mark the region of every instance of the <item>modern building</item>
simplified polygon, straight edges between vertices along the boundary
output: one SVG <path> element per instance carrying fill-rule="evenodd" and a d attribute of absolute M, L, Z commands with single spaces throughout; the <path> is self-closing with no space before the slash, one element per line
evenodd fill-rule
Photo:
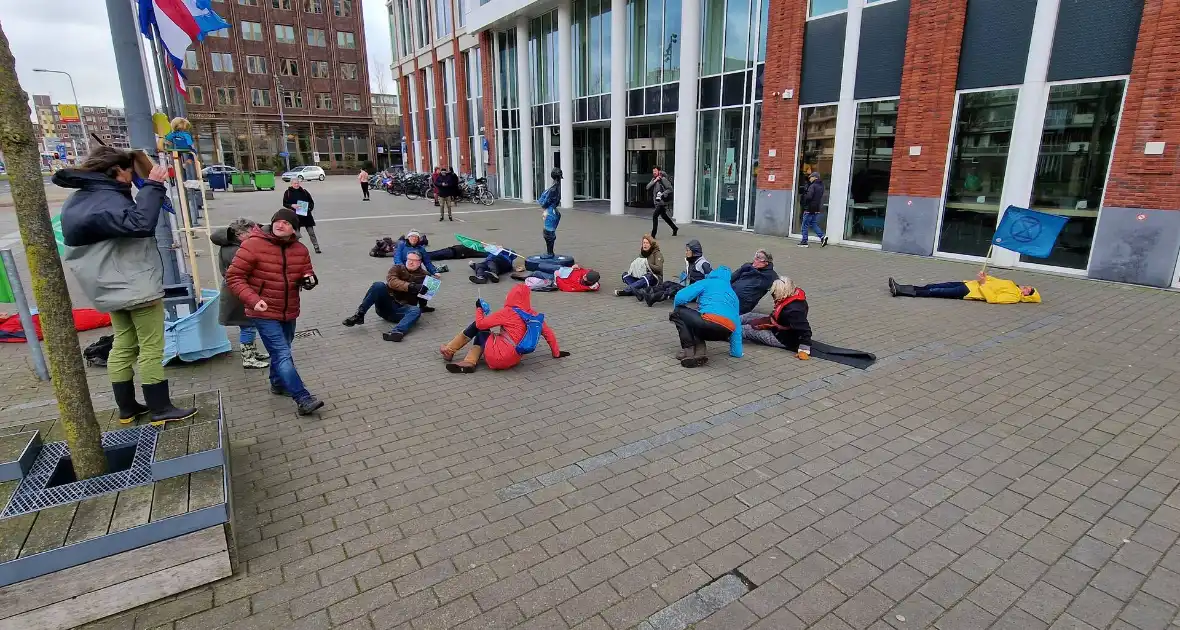
<path fill-rule="evenodd" d="M 374 162 L 377 168 L 382 169 L 402 164 L 401 138 L 403 137 L 399 99 L 395 94 L 383 94 L 373 93 L 371 97 L 371 109 L 373 116 L 373 139 L 376 151 Z"/>
<path fill-rule="evenodd" d="M 702 0 L 388 0 L 396 76 L 406 117 L 407 164 L 420 171 L 440 163 L 493 175 L 502 195 L 530 201 L 545 186 L 550 167 L 564 169 L 563 200 L 608 199 L 612 213 L 649 203 L 644 187 L 655 164 L 666 168 L 675 180 L 675 218 L 732 226 L 770 235 L 799 234 L 799 194 L 807 173 L 818 171 L 826 185 L 823 222 L 833 242 L 918 255 L 984 261 L 998 220 L 1007 206 L 1030 207 L 1070 218 L 1048 259 L 1030 259 L 1000 248 L 991 252 L 991 265 L 1034 268 L 1156 286 L 1180 286 L 1180 102 L 1173 93 L 1180 80 L 1180 2 L 1161 0 Z"/>
<path fill-rule="evenodd" d="M 188 86 L 187 114 L 195 129 L 194 137 L 203 163 L 221 163 L 249 170 L 275 170 L 285 168 L 283 153 L 288 153 L 291 166 L 317 164 L 332 172 L 352 171 L 373 157 L 372 119 L 361 0 L 216 0 L 212 8 L 232 26 L 212 34 L 187 54 L 184 65 Z"/>
<path fill-rule="evenodd" d="M 88 151 L 91 139 L 83 131 L 82 121 L 85 121 L 85 131 L 99 137 L 108 145 L 123 148 L 130 148 L 125 115 L 123 109 L 84 105 L 78 107 L 79 120 L 62 120 L 62 105 L 69 111 L 74 107 L 74 103 L 53 103 L 49 95 L 33 95 L 34 110 L 38 131 L 38 140 L 44 151 L 51 152 L 56 150 L 57 145 L 65 145 L 70 155 L 74 154 L 76 142 L 77 152 L 84 156 Z"/>

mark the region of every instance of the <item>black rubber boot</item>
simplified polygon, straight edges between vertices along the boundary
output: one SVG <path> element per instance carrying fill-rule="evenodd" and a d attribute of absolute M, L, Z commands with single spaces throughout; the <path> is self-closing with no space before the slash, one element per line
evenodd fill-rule
<path fill-rule="evenodd" d="M 358 325 L 364 324 L 364 314 L 359 311 L 347 318 L 342 322 L 344 326 L 348 327 L 352 327 Z"/>
<path fill-rule="evenodd" d="M 169 384 L 167 380 L 150 385 L 146 384 L 142 386 L 144 396 L 151 413 L 152 424 L 162 424 L 167 421 L 183 420 L 195 416 L 198 411 L 194 408 L 181 409 L 174 406 L 171 401 L 169 391 Z"/>
<path fill-rule="evenodd" d="M 891 288 L 891 292 L 895 297 L 899 296 L 916 298 L 917 296 L 915 285 L 904 285 L 895 283 Z"/>
<path fill-rule="evenodd" d="M 645 292 L 644 298 L 643 298 L 648 307 L 652 307 L 655 303 L 663 300 L 664 296 L 662 290 L 653 288 Z"/>
<path fill-rule="evenodd" d="M 630 296 L 634 295 L 633 290 L 629 287 L 627 288 L 617 289 L 614 291 L 614 295 L 619 297 Z"/>
<path fill-rule="evenodd" d="M 132 422 L 139 416 L 149 411 L 148 407 L 137 402 L 135 398 L 135 390 L 133 381 L 125 382 L 112 382 L 112 390 L 119 412 L 119 421 L 123 424 L 128 424 Z"/>

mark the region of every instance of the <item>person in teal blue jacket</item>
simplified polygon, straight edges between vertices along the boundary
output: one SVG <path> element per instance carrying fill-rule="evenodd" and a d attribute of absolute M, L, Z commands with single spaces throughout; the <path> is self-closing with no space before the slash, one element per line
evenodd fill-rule
<path fill-rule="evenodd" d="M 739 312 L 739 299 L 730 284 L 730 270 L 724 266 L 719 266 L 706 275 L 705 279 L 678 290 L 674 298 L 674 308 L 668 318 L 676 325 L 682 350 L 676 356 L 686 368 L 698 367 L 707 363 L 706 341 L 729 341 L 731 357 L 742 357 L 742 336 Z M 696 301 L 699 309 L 690 308 L 687 304 Z"/>

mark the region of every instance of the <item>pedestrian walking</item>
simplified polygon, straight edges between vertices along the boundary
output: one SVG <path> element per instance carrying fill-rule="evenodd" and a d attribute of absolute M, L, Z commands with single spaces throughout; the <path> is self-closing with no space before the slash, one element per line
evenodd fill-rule
<path fill-rule="evenodd" d="M 252 320 L 246 317 L 243 304 L 232 292 L 223 291 L 219 299 L 219 323 L 224 326 L 239 326 L 239 338 L 242 367 L 248 369 L 260 369 L 269 367 L 269 355 L 256 345 L 257 331 Z M 214 231 L 210 237 L 211 241 L 219 247 L 218 260 L 219 271 L 224 278 L 242 242 L 258 224 L 246 218 L 239 218 L 226 227 Z"/>
<path fill-rule="evenodd" d="M 673 194 L 672 184 L 667 176 L 658 166 L 652 170 L 653 177 L 646 188 L 653 191 L 654 211 L 652 217 L 652 230 L 650 235 L 654 238 L 657 234 L 660 217 L 671 227 L 674 236 L 678 235 L 678 227 L 668 213 L 668 203 L 672 200 Z"/>
<path fill-rule="evenodd" d="M 306 229 L 314 248 L 316 254 L 322 253 L 315 230 L 316 223 L 313 214 L 315 203 L 310 193 L 302 184 L 300 180 L 296 179 L 291 182 L 290 186 L 284 194 L 283 201 L 283 206 L 292 210 L 299 216 L 299 223 L 298 230 Z M 302 208 L 303 213 L 299 212 Z"/>
<path fill-rule="evenodd" d="M 367 202 L 370 201 L 370 175 L 363 167 L 358 174 L 358 179 L 363 195 L 363 201 Z M 313 244 L 314 242 L 314 236 L 313 238 Z"/>
<path fill-rule="evenodd" d="M 820 241 L 821 248 L 828 244 L 828 238 L 818 225 L 818 217 L 823 208 L 823 198 L 825 190 L 820 174 L 816 171 L 812 171 L 808 177 L 809 183 L 803 195 L 802 204 L 803 211 L 802 220 L 802 237 L 798 247 L 808 247 L 808 235 L 809 227 L 815 232 Z"/>

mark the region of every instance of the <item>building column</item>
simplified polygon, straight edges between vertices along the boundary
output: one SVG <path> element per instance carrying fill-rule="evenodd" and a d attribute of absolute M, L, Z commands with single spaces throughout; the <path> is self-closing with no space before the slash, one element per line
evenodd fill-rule
<path fill-rule="evenodd" d="M 850 0 L 847 11 L 842 71 L 837 113 L 834 158 L 830 180 L 827 184 L 829 188 L 829 199 L 827 225 L 827 234 L 833 242 L 843 241 L 856 129 L 857 109 L 854 94 L 864 0 Z"/>
<path fill-rule="evenodd" d="M 516 27 L 517 49 L 517 78 L 520 126 L 521 202 L 530 203 L 535 201 L 532 173 L 533 163 L 533 133 L 531 93 L 531 81 L 528 48 L 529 37 L 528 30 L 528 17 L 520 14 L 517 18 Z"/>
<path fill-rule="evenodd" d="M 697 154 L 697 134 L 702 2 L 690 1 L 682 4 L 682 20 L 680 36 L 681 54 L 681 71 L 679 83 L 679 105 L 676 119 L 675 152 L 676 172 L 672 174 L 674 179 L 673 217 L 676 221 L 682 223 L 691 222 L 694 216 Z M 612 104 L 617 99 L 625 99 L 625 92 L 612 94 Z M 612 39 L 622 39 L 620 34 L 612 34 Z"/>
<path fill-rule="evenodd" d="M 890 182 L 882 246 L 882 250 L 927 256 L 933 254 L 942 205 L 949 137 L 952 132 L 959 61 L 966 18 L 967 0 L 911 0 Z"/>
<path fill-rule="evenodd" d="M 467 69 L 463 61 L 463 55 L 459 48 L 458 37 L 452 38 L 453 46 L 453 59 L 455 64 L 456 96 L 456 134 L 459 139 L 459 156 L 452 156 L 457 163 L 459 173 L 476 173 L 471 147 L 471 135 L 466 134 L 469 129 L 478 137 L 478 129 L 473 128 L 474 122 L 470 120 L 467 82 Z"/>
<path fill-rule="evenodd" d="M 427 105 L 425 73 L 431 70 L 416 70 L 414 79 L 417 102 L 416 120 L 417 138 L 419 142 L 419 149 L 418 154 L 420 167 L 418 172 L 432 172 L 433 153 L 428 135 L 428 118 L 426 114 Z"/>
<path fill-rule="evenodd" d="M 573 71 L 572 10 L 572 0 L 561 0 L 557 11 L 558 25 L 559 103 L 560 166 L 563 176 L 560 189 L 561 195 L 560 208 L 573 208 L 574 200 L 574 184 L 573 97 Z"/>
<path fill-rule="evenodd" d="M 626 11 L 626 0 L 611 0 L 611 74 L 610 151 L 609 174 L 610 214 L 621 215 L 625 212 L 626 182 L 626 73 L 627 42 L 624 36 L 627 22 Z"/>
<path fill-rule="evenodd" d="M 410 109 L 409 105 L 410 99 L 409 77 L 403 75 L 397 79 L 399 90 L 398 98 L 399 104 L 399 121 L 401 128 L 401 136 L 397 139 L 402 150 L 402 165 L 404 170 L 412 170 L 413 159 L 414 155 L 411 140 L 412 133 L 409 126 L 413 124 L 409 116 Z M 314 151 L 314 126 L 312 135 Z"/>
<path fill-rule="evenodd" d="M 497 142 L 496 131 L 497 127 L 494 70 L 497 57 L 493 40 L 494 36 L 490 30 L 484 30 L 479 35 L 481 60 L 482 104 L 484 123 L 482 134 L 488 146 L 485 165 L 486 177 L 493 193 L 499 196 L 500 192 L 497 162 Z M 477 147 L 476 155 L 473 159 L 484 160 L 484 151 L 482 147 Z M 477 128 L 478 119 L 471 122 L 478 135 L 482 132 Z"/>
<path fill-rule="evenodd" d="M 433 94 L 435 105 L 435 122 L 436 136 L 439 147 L 439 163 L 430 166 L 440 166 L 444 164 L 454 169 L 454 156 L 450 155 L 449 133 L 446 126 L 446 107 L 444 86 L 446 78 L 445 73 L 433 47 L 431 53 L 432 63 L 428 72 L 432 72 L 434 84 Z"/>
<path fill-rule="evenodd" d="M 1176 271 L 1180 252 L 1180 105 L 1175 96 L 1175 86 L 1180 85 L 1180 68 L 1175 55 L 1175 43 L 1180 40 L 1180 4 L 1172 0 L 1145 0 L 1131 72 L 1127 85 L 1122 115 L 1103 204 L 1095 233 L 1088 274 L 1092 278 L 1157 286 L 1180 286 Z"/>

